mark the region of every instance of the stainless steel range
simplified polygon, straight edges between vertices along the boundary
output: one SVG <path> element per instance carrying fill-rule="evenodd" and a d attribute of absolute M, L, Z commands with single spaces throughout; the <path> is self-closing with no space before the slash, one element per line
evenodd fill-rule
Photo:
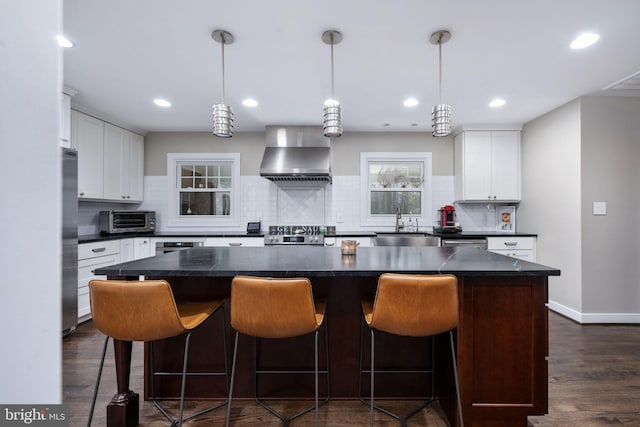
<path fill-rule="evenodd" d="M 265 237 L 265 245 L 324 245 L 324 227 L 317 225 L 278 225 L 274 226 L 269 226 L 268 233 Z"/>

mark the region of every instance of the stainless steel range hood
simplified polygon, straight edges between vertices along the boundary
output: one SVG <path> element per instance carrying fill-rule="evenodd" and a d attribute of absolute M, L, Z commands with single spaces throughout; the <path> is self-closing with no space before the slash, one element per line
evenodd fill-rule
<path fill-rule="evenodd" d="M 266 126 L 266 146 L 260 168 L 260 176 L 274 181 L 331 181 L 330 146 L 330 138 L 324 138 L 322 126 Z"/>

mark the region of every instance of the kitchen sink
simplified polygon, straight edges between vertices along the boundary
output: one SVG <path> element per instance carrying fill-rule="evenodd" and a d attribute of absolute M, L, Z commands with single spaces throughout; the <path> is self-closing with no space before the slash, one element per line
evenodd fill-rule
<path fill-rule="evenodd" d="M 374 239 L 374 246 L 438 246 L 438 237 L 427 235 L 423 233 L 378 233 Z"/>

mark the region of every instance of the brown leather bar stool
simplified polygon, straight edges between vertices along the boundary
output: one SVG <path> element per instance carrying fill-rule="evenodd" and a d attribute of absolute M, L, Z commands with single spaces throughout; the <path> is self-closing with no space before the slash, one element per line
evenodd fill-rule
<path fill-rule="evenodd" d="M 457 288 L 457 278 L 452 275 L 418 275 L 385 273 L 379 279 L 375 300 L 362 300 L 363 322 L 370 328 L 371 342 L 371 353 L 370 370 L 363 370 L 364 329 L 361 329 L 360 362 L 359 395 L 361 401 L 370 406 L 370 425 L 373 426 L 374 418 L 374 408 L 401 421 L 405 427 L 407 420 L 429 404 L 435 399 L 432 382 L 432 396 L 424 403 L 406 415 L 401 416 L 374 404 L 374 376 L 376 372 L 385 373 L 433 373 L 433 369 L 420 371 L 402 370 L 375 370 L 375 332 L 380 331 L 401 336 L 414 337 L 431 337 L 448 331 L 449 335 L 460 425 L 464 427 L 458 379 L 453 331 L 457 326 L 459 318 Z M 362 373 L 370 373 L 370 396 L 368 402 L 364 400 L 362 393 Z M 432 338 L 431 348 L 434 343 Z"/>
<path fill-rule="evenodd" d="M 109 337 L 120 340 L 148 342 L 151 355 L 151 401 L 173 425 L 181 426 L 182 422 L 223 406 L 228 402 L 228 398 L 222 402 L 183 418 L 184 398 L 187 375 L 224 376 L 228 393 L 228 374 L 224 308 L 222 300 L 195 302 L 176 302 L 169 284 L 163 280 L 131 281 L 107 280 L 92 280 L 89 284 L 92 317 L 96 328 L 106 335 L 101 361 L 87 425 L 91 424 Z M 194 330 L 219 310 L 223 333 L 224 372 L 201 372 L 187 373 L 187 367 L 190 336 Z M 155 372 L 153 365 L 153 345 L 155 341 L 186 334 L 182 372 Z M 182 379 L 178 419 L 174 419 L 156 399 L 154 393 L 154 378 L 163 375 L 180 375 Z"/>
<path fill-rule="evenodd" d="M 234 346 L 229 401 L 225 426 L 229 426 L 237 356 L 239 333 L 259 339 L 274 339 L 291 338 L 314 333 L 314 370 L 290 370 L 286 369 L 270 370 L 260 369 L 257 351 L 255 357 L 254 384 L 254 395 L 256 402 L 282 420 L 285 427 L 291 420 L 315 409 L 315 424 L 319 424 L 318 407 L 329 400 L 329 376 L 328 343 L 325 315 L 326 300 L 314 300 L 310 280 L 306 278 L 273 278 L 237 276 L 232 281 L 230 307 L 231 326 L 236 331 Z M 263 374 L 310 374 L 313 373 L 315 382 L 315 404 L 289 417 L 285 417 L 258 397 L 257 388 L 257 376 Z M 326 370 L 319 370 L 318 332 L 323 324 L 325 325 L 325 342 Z M 327 396 L 320 404 L 318 379 L 320 373 L 327 376 Z"/>

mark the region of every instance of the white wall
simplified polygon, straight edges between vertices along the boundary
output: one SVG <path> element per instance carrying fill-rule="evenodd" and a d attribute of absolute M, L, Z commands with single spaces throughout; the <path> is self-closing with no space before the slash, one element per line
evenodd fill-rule
<path fill-rule="evenodd" d="M 638 215 L 640 208 L 640 98 L 626 97 L 584 97 L 582 101 L 582 204 L 583 310 L 589 321 L 622 321 L 634 318 L 640 323 L 640 229 L 638 225 Z M 603 201 L 607 203 L 607 216 L 592 216 L 592 201 Z"/>
<path fill-rule="evenodd" d="M 0 225 L 5 243 L 0 258 L 0 319 L 3 347 L 0 357 L 0 402 L 4 404 L 62 404 L 61 357 L 61 171 L 58 135 L 62 66 L 60 51 L 54 37 L 61 30 L 62 0 L 22 0 L 0 2 L 0 139 L 2 146 L 0 161 L 0 180 L 3 184 L 0 212 Z"/>
<path fill-rule="evenodd" d="M 582 255 L 581 218 L 581 164 L 580 100 L 576 100 L 542 116 L 524 126 L 522 136 L 522 201 L 518 209 L 518 229 L 538 234 L 537 245 L 537 262 L 561 269 L 561 276 L 549 278 L 549 297 L 551 306 L 574 318 L 576 314 L 582 312 L 582 284 L 581 259 Z"/>
<path fill-rule="evenodd" d="M 583 97 L 542 116 L 523 127 L 522 166 L 523 197 L 518 212 L 519 226 L 538 234 L 538 262 L 560 268 L 562 277 L 550 279 L 549 294 L 549 307 L 581 323 L 640 323 L 640 229 L 636 226 L 640 207 L 640 170 L 637 165 L 640 154 L 640 99 L 620 97 Z M 593 201 L 607 202 L 607 214 L 603 216 L 591 214 Z"/>

